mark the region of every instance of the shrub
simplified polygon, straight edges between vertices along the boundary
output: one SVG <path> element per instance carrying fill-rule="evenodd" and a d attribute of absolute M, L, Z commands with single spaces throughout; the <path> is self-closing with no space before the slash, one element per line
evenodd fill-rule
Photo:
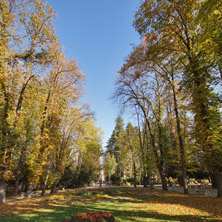
<path fill-rule="evenodd" d="M 121 181 L 120 177 L 113 174 L 113 176 L 112 174 L 110 178 L 111 180 L 113 185 L 120 186 L 120 183 Z"/>
<path fill-rule="evenodd" d="M 64 222 L 114 222 L 116 221 L 114 217 L 111 213 L 100 212 L 99 214 L 95 212 L 93 213 L 86 213 L 82 215 L 80 214 L 76 215 L 78 214 L 72 216 L 70 220 L 64 220 Z"/>

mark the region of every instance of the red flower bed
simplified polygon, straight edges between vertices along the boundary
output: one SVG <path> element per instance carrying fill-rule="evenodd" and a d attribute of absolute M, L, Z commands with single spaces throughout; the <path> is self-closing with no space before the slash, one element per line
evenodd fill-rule
<path fill-rule="evenodd" d="M 114 222 L 116 221 L 114 217 L 111 213 L 100 212 L 99 214 L 95 212 L 93 213 L 86 213 L 82 215 L 80 214 L 73 215 L 71 219 L 69 220 L 64 220 L 64 222 Z"/>

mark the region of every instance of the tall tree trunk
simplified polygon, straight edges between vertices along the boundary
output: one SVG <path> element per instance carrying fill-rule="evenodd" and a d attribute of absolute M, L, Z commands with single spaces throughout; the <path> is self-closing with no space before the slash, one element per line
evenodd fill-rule
<path fill-rule="evenodd" d="M 136 166 L 134 157 L 133 153 L 133 149 L 131 145 L 130 146 L 131 153 L 133 164 L 133 171 L 134 179 L 133 182 L 135 188 L 136 186 Z"/>
<path fill-rule="evenodd" d="M 164 170 L 162 165 L 159 165 L 158 168 L 160 176 L 162 183 L 162 187 L 163 191 L 168 191 L 167 185 L 167 181 L 165 175 Z"/>
<path fill-rule="evenodd" d="M 41 194 L 41 196 L 44 196 L 46 191 L 48 181 L 50 173 L 49 166 L 47 166 L 46 175 L 43 186 Z"/>
<path fill-rule="evenodd" d="M 43 137 L 44 137 L 44 133 L 46 122 L 46 116 L 48 108 L 48 105 L 50 100 L 51 94 L 51 90 L 49 90 L 45 104 L 44 110 L 42 114 L 42 122 L 40 128 L 40 147 L 39 158 L 38 156 L 40 162 L 41 160 L 43 155 L 46 148 L 46 147 Z"/>
<path fill-rule="evenodd" d="M 137 110 L 137 118 L 139 133 L 139 138 L 140 148 L 142 156 L 141 160 L 142 158 L 143 174 L 143 182 L 144 188 L 147 188 L 147 171 L 145 165 L 145 155 L 144 153 L 145 141 L 142 140 L 142 135 L 140 127 L 139 113 Z M 148 162 L 148 157 L 147 160 Z"/>
<path fill-rule="evenodd" d="M 41 194 L 41 196 L 44 196 L 45 194 L 46 189 L 48 181 L 50 174 L 50 157 L 48 152 L 47 159 L 46 172 L 46 176 L 44 182 Z"/>
<path fill-rule="evenodd" d="M 183 176 L 181 175 L 179 175 L 177 179 L 180 186 L 183 186 L 184 184 Z"/>
<path fill-rule="evenodd" d="M 154 154 L 156 159 L 157 167 L 158 168 L 161 179 L 162 187 L 163 191 L 168 191 L 167 184 L 167 182 L 165 176 L 163 165 L 163 161 L 160 160 L 156 149 L 155 139 L 153 134 L 151 128 L 148 118 L 146 118 L 146 120 L 148 127 L 150 135 L 152 147 L 153 147 Z"/>
<path fill-rule="evenodd" d="M 210 174 L 211 184 L 212 182 L 212 188 L 217 188 L 216 175 L 214 174 Z"/>
<path fill-rule="evenodd" d="M 22 165 L 24 161 L 24 154 L 26 150 L 26 148 L 24 147 L 22 147 L 20 155 L 19 160 L 17 167 L 16 178 L 15 193 L 16 196 L 18 193 L 19 182 L 21 177 L 21 171 Z"/>
<path fill-rule="evenodd" d="M 182 172 L 183 182 L 184 194 L 188 194 L 189 193 L 188 188 L 188 182 L 186 172 L 186 161 L 185 152 L 184 148 L 183 141 L 181 134 L 180 118 L 179 117 L 178 107 L 176 95 L 174 83 L 174 78 L 173 74 L 171 75 L 172 79 L 172 86 L 173 92 L 174 104 L 174 108 L 176 119 L 177 131 L 179 142 L 180 152 L 181 162 Z"/>
<path fill-rule="evenodd" d="M 33 188 L 31 184 L 29 183 L 27 186 L 26 193 L 25 199 L 26 197 L 26 199 L 30 199 L 33 191 Z"/>
<path fill-rule="evenodd" d="M 144 188 L 147 188 L 148 186 L 148 177 L 145 175 L 143 175 L 143 184 Z"/>
<path fill-rule="evenodd" d="M 1 132 L 1 136 L 3 137 L 0 138 L 1 142 L 0 151 L 1 149 L 0 158 L 1 165 L 0 169 L 1 178 L 4 178 L 10 159 L 8 153 L 8 134 L 9 128 L 7 120 L 8 116 L 9 108 L 9 96 L 6 90 L 6 87 L 2 79 L 1 81 L 1 85 L 3 93 L 4 98 L 4 102 L 5 102 L 2 114 Z M 5 202 L 6 196 L 7 182 L 3 179 L 4 180 L 0 181 L 0 204 L 4 204 Z"/>
<path fill-rule="evenodd" d="M 220 173 L 216 174 L 217 189 L 217 197 L 222 197 L 222 173 Z"/>
<path fill-rule="evenodd" d="M 6 181 L 1 181 L 0 184 L 0 204 L 4 204 L 6 199 L 6 193 L 7 185 Z"/>
<path fill-rule="evenodd" d="M 149 168 L 149 160 L 150 162 L 149 153 L 149 141 L 147 129 L 147 125 L 145 125 L 144 128 L 145 132 L 144 133 L 144 143 L 146 144 L 144 144 L 146 148 L 146 152 L 144 153 L 146 153 L 147 163 L 147 170 L 146 168 L 147 174 L 147 185 L 149 185 L 152 190 L 154 188 L 151 178 L 152 174 L 150 169 Z"/>
<path fill-rule="evenodd" d="M 168 191 L 166 178 L 165 177 L 164 169 L 162 163 L 164 162 L 160 161 L 159 160 L 158 154 L 157 151 L 156 146 L 155 142 L 156 143 L 154 135 L 153 135 L 149 120 L 147 115 L 145 107 L 143 106 L 137 97 L 138 96 L 136 96 L 139 107 L 141 108 L 144 115 L 145 120 L 148 127 L 149 133 L 150 134 L 151 142 L 154 154 L 155 154 L 156 162 L 159 172 L 161 179 L 162 187 L 163 191 Z M 135 91 L 134 94 L 135 95 L 136 95 Z"/>
<path fill-rule="evenodd" d="M 23 98 L 25 91 L 26 88 L 29 82 L 33 77 L 34 79 L 34 75 L 31 75 L 28 79 L 24 84 L 22 87 L 19 97 L 16 109 L 16 116 L 20 115 L 19 114 L 20 109 L 21 111 L 22 106 Z"/>
<path fill-rule="evenodd" d="M 133 162 L 134 176 L 134 186 L 136 189 L 137 184 L 136 186 L 136 169 L 135 160 L 133 158 Z"/>
<path fill-rule="evenodd" d="M 17 175 L 15 183 L 15 188 L 14 192 L 15 196 L 18 194 L 19 184 L 19 177 Z"/>

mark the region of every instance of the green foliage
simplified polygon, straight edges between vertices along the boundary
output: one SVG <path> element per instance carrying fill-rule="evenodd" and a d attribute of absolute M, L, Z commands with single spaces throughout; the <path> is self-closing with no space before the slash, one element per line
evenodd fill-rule
<path fill-rule="evenodd" d="M 113 174 L 115 171 L 115 169 L 117 165 L 115 157 L 110 155 L 108 152 L 107 154 L 104 161 L 104 166 L 103 164 L 104 172 L 108 175 L 109 181 L 112 173 Z"/>
<path fill-rule="evenodd" d="M 134 26 L 142 38 L 141 44 L 134 48 L 123 64 L 116 82 L 115 100 L 120 103 L 122 109 L 133 108 L 132 111 L 137 113 L 137 118 L 143 118 L 137 122 L 145 124 L 150 134 L 146 133 L 147 145 L 151 145 L 153 154 L 148 151 L 141 149 L 142 154 L 146 152 L 151 156 L 142 158 L 144 175 L 151 170 L 147 169 L 150 164 L 149 159 L 153 155 L 163 182 L 165 174 L 172 177 L 182 177 L 186 188 L 186 169 L 190 171 L 192 167 L 203 165 L 202 170 L 211 173 L 220 173 L 222 168 L 221 153 L 221 92 L 219 88 L 221 84 L 221 27 L 222 9 L 219 1 L 209 0 L 200 1 L 194 0 L 176 1 L 178 0 L 167 1 L 143 0 L 135 16 Z M 144 148 L 145 140 L 140 138 L 140 146 Z"/>
<path fill-rule="evenodd" d="M 111 181 L 113 185 L 120 186 L 121 184 L 121 180 L 120 176 L 118 176 L 114 174 L 112 174 L 110 178 Z"/>
<path fill-rule="evenodd" d="M 76 179 L 74 185 L 83 186 L 99 176 L 99 160 L 101 153 L 101 144 L 102 132 L 91 117 L 91 113 L 87 106 L 81 104 L 80 99 L 82 95 L 82 84 L 85 80 L 85 75 L 79 70 L 79 66 L 74 59 L 68 60 L 65 55 L 55 33 L 55 26 L 53 22 L 55 14 L 52 8 L 47 2 L 39 0 L 27 1 L 19 1 L 3 0 L 0 4 L 1 11 L 0 22 L 1 35 L 0 40 L 0 161 L 0 180 L 14 181 L 16 193 L 21 183 L 34 186 L 40 183 L 43 187 L 58 183 L 68 165 L 73 165 L 67 170 Z M 65 175 L 69 185 L 74 179 Z"/>

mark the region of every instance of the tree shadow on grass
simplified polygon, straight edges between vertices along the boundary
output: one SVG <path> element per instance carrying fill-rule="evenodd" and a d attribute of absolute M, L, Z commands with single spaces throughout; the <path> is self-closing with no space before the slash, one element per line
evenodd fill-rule
<path fill-rule="evenodd" d="M 17 221 L 27 221 L 36 222 L 41 221 L 45 222 L 50 221 L 63 221 L 70 218 L 74 213 L 98 212 L 103 211 L 112 213 L 116 218 L 120 218 L 123 221 L 173 221 L 222 221 L 222 217 L 218 220 L 214 219 L 222 215 L 222 199 L 200 196 L 177 194 L 168 192 L 154 191 L 142 188 L 138 188 L 136 189 L 123 189 L 121 193 L 104 199 L 100 202 L 94 202 L 88 198 L 77 199 L 72 195 L 68 194 L 67 198 L 69 197 L 72 199 L 60 200 L 58 199 L 48 202 L 44 199 L 34 199 L 30 201 L 21 201 L 21 203 L 14 206 L 15 211 L 19 211 L 19 214 L 0 217 L 0 222 Z M 175 205 L 179 205 L 194 209 L 197 209 L 203 212 L 207 212 L 211 215 L 215 216 L 214 218 L 210 219 L 204 216 L 198 215 L 176 215 L 165 212 L 162 210 L 158 212 L 153 210 L 149 209 L 149 204 L 168 204 L 172 209 Z M 147 211 L 142 207 L 143 203 L 147 206 Z M 123 208 L 125 202 L 126 208 Z M 27 211 L 27 213 L 21 213 Z"/>
<path fill-rule="evenodd" d="M 111 203 L 111 207 L 116 209 L 107 209 L 99 204 L 95 203 L 90 205 L 91 204 L 85 204 L 83 203 L 81 204 L 70 205 L 69 207 L 60 205 L 59 207 L 52 209 L 54 208 L 43 209 L 46 211 L 38 212 L 26 213 L 18 215 L 6 216 L 0 219 L 1 222 L 14 221 L 20 221 L 41 222 L 39 221 L 46 222 L 59 221 L 63 222 L 65 220 L 70 219 L 72 215 L 77 213 L 98 212 L 108 212 L 113 214 L 115 218 L 120 219 L 125 222 L 130 221 L 128 222 L 135 221 L 174 221 L 190 221 L 194 222 L 199 221 L 217 221 L 214 219 L 208 219 L 204 216 L 184 215 L 171 215 L 148 210 L 146 211 L 142 210 L 134 211 L 130 211 L 130 209 L 121 210 L 117 208 L 118 204 Z"/>
<path fill-rule="evenodd" d="M 134 199 L 135 203 L 141 201 L 145 203 L 149 203 L 170 204 L 174 204 L 187 207 L 190 208 L 196 209 L 207 213 L 216 217 L 220 217 L 221 222 L 222 220 L 222 198 L 209 197 L 201 195 L 188 195 L 177 193 L 166 191 L 153 190 L 142 188 L 138 188 L 134 189 L 130 188 L 128 189 L 132 191 L 132 197 L 134 197 Z M 124 196 L 124 193 L 121 195 Z"/>

